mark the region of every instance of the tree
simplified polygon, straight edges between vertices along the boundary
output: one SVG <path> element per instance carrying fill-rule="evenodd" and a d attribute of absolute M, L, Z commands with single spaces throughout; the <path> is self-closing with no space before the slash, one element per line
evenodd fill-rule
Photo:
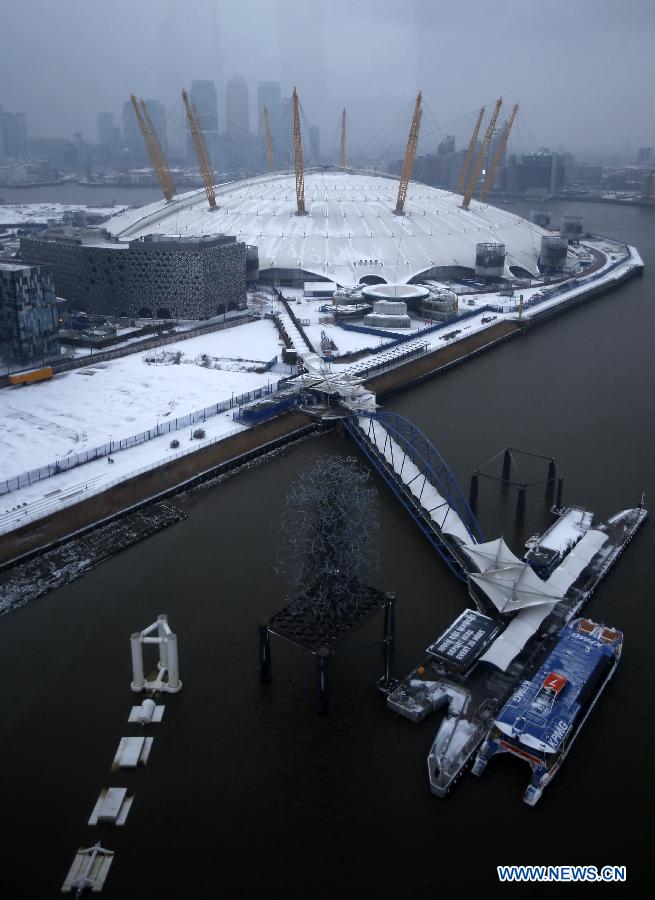
<path fill-rule="evenodd" d="M 289 610 L 294 615 L 308 615 L 332 625 L 344 624 L 356 615 L 359 601 L 369 592 L 365 582 L 371 579 L 376 571 L 378 559 L 376 534 L 377 526 L 376 491 L 370 484 L 370 477 L 354 457 L 322 456 L 315 463 L 300 474 L 287 493 L 282 520 L 283 543 L 280 554 L 280 570 L 287 575 L 291 586 Z"/>

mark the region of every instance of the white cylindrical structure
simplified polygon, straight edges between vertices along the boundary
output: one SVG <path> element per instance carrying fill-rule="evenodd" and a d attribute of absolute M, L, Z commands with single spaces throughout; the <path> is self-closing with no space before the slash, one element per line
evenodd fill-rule
<path fill-rule="evenodd" d="M 139 716 L 140 723 L 147 723 L 151 721 L 155 710 L 155 703 L 152 699 L 148 699 L 144 700 L 140 707 Z"/>
<path fill-rule="evenodd" d="M 130 641 L 131 643 L 131 650 L 133 677 L 132 679 L 131 688 L 135 693 L 144 690 L 143 656 L 142 658 L 141 634 L 138 631 L 131 635 Z"/>
<path fill-rule="evenodd" d="M 179 678 L 179 666 L 178 659 L 177 638 L 174 633 L 169 632 L 167 635 L 167 641 L 168 677 L 166 686 L 166 690 L 170 692 L 176 692 L 181 689 L 182 683 Z"/>
<path fill-rule="evenodd" d="M 159 641 L 159 668 L 168 668 L 167 647 L 167 635 L 170 634 L 170 629 L 168 626 L 167 615 L 163 614 L 160 614 L 157 619 L 157 626 Z"/>

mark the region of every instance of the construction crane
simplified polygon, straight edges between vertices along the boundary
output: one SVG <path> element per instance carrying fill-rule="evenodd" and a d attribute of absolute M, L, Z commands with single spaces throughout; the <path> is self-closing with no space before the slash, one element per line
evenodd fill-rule
<path fill-rule="evenodd" d="M 176 193 L 171 174 L 166 162 L 161 146 L 143 100 L 140 107 L 134 94 L 130 94 L 130 99 L 154 170 L 167 203 L 173 199 Z"/>
<path fill-rule="evenodd" d="M 214 211 L 218 209 L 215 197 L 213 182 L 213 174 L 210 165 L 203 137 L 198 124 L 196 112 L 189 99 L 187 92 L 183 88 L 182 95 L 191 132 L 196 155 L 203 179 L 206 193 L 209 204 L 210 211 Z"/>
<path fill-rule="evenodd" d="M 479 197 L 480 201 L 484 201 L 486 197 L 493 185 L 497 169 L 505 153 L 513 123 L 519 108 L 518 103 L 513 106 L 512 111 L 504 127 L 501 138 L 496 148 Z"/>
<path fill-rule="evenodd" d="M 344 107 L 342 112 L 341 127 L 340 152 L 339 165 L 340 170 L 345 170 L 347 166 L 346 165 L 346 111 Z"/>
<path fill-rule="evenodd" d="M 274 171 L 274 163 L 272 139 L 270 131 L 268 111 L 266 105 L 263 108 L 263 126 L 266 149 L 267 161 L 267 165 L 270 172 Z"/>
<path fill-rule="evenodd" d="M 495 108 L 485 135 L 482 146 L 475 165 L 474 170 L 467 185 L 465 195 L 461 204 L 461 208 L 468 210 L 473 193 L 481 172 L 485 159 L 486 159 L 502 103 L 502 98 L 499 98 L 496 102 Z"/>
<path fill-rule="evenodd" d="M 304 186 L 304 175 L 300 118 L 299 101 L 297 92 L 294 86 L 293 97 L 294 135 L 294 147 L 296 188 L 297 208 L 296 215 L 302 216 L 307 214 L 305 207 Z"/>
<path fill-rule="evenodd" d="M 396 206 L 394 212 L 397 215 L 404 215 L 404 206 L 409 182 L 411 178 L 418 141 L 422 112 L 421 107 L 422 94 L 420 90 L 417 95 L 414 112 L 410 129 L 405 157 L 401 174 Z"/>
<path fill-rule="evenodd" d="M 466 179 L 469 172 L 475 149 L 485 109 L 484 105 L 480 110 L 476 124 L 474 128 L 464 161 L 460 173 L 456 188 L 456 193 L 462 193 L 466 183 Z"/>

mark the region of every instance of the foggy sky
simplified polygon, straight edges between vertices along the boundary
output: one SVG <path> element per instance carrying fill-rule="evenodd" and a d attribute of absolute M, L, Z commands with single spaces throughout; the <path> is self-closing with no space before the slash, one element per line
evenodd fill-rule
<path fill-rule="evenodd" d="M 297 85 L 307 121 L 320 127 L 323 150 L 336 145 L 340 109 L 348 107 L 351 143 L 375 152 L 404 139 L 414 97 L 420 87 L 425 97 L 421 152 L 434 150 L 443 130 L 457 134 L 460 147 L 469 137 L 474 111 L 502 95 L 507 108 L 517 100 L 523 113 L 513 136 L 515 150 L 526 153 L 541 146 L 579 150 L 655 146 L 655 119 L 653 112 L 655 5 L 651 0 L 449 0 L 233 0 L 22 0 L 3 7 L 0 49 L 0 106 L 6 111 L 25 111 L 30 136 L 69 136 L 80 130 L 88 141 L 97 142 L 97 112 L 108 110 L 120 121 L 122 105 L 132 90 L 139 96 L 159 98 L 167 105 L 170 138 L 183 122 L 179 89 L 195 79 L 215 79 L 219 90 L 219 128 L 224 128 L 224 83 L 233 73 L 242 73 L 250 88 L 251 126 L 256 129 L 256 81 L 280 79 L 285 96 Z"/>

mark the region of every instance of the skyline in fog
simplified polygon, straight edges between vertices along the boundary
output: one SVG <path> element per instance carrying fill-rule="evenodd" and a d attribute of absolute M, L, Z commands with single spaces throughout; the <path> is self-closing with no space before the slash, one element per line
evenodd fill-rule
<path fill-rule="evenodd" d="M 499 0 L 493 5 L 474 0 L 446 4 L 424 0 L 400 3 L 383 0 L 361 0 L 357 3 L 292 0 L 195 0 L 191 5 L 177 0 L 116 0 L 103 4 L 66 0 L 50 5 L 40 0 L 23 0 L 4 21 L 0 67 L 0 106 L 6 112 L 25 112 L 30 136 L 67 138 L 80 131 L 88 142 L 97 142 L 97 113 L 109 110 L 120 126 L 122 107 L 132 91 L 141 97 L 161 99 L 167 107 L 169 138 L 176 143 L 184 128 L 180 89 L 199 79 L 215 80 L 219 95 L 219 130 L 225 129 L 225 83 L 235 72 L 243 75 L 249 87 L 251 130 L 257 131 L 257 81 L 280 81 L 285 97 L 297 86 L 307 123 L 320 126 L 322 149 L 328 154 L 336 147 L 341 107 L 348 109 L 350 146 L 374 154 L 403 144 L 416 91 L 422 89 L 425 103 L 420 152 L 432 152 L 445 132 L 456 134 L 459 146 L 467 142 L 477 109 L 485 103 L 488 115 L 497 96 L 504 97 L 503 117 L 516 101 L 522 108 L 511 142 L 517 152 L 531 152 L 543 146 L 581 151 L 609 151 L 655 145 L 655 129 L 648 99 L 655 72 L 652 44 L 655 30 L 655 8 L 649 0 L 630 0 L 621 6 L 605 0 L 587 4 L 554 0 L 547 4 L 524 0 Z"/>

